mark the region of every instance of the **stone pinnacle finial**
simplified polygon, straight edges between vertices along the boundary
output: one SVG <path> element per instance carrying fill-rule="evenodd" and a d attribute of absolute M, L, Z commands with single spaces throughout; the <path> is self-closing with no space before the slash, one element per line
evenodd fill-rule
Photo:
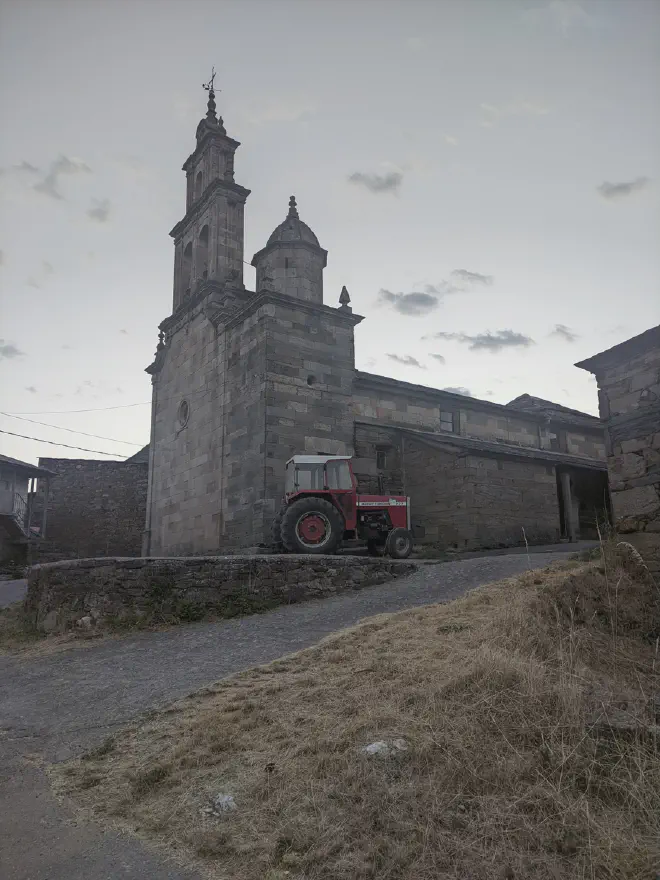
<path fill-rule="evenodd" d="M 343 286 L 340 295 L 339 299 L 340 305 L 340 309 L 347 312 L 353 311 L 349 304 L 351 300 L 348 292 L 346 286 Z"/>
<path fill-rule="evenodd" d="M 164 342 L 164 332 L 161 330 L 158 335 L 159 342 L 158 343 L 157 348 L 157 352 L 162 350 L 165 347 Z"/>
<path fill-rule="evenodd" d="M 295 196 L 292 195 L 289 200 L 289 206 L 288 217 L 299 219 L 299 218 Z"/>

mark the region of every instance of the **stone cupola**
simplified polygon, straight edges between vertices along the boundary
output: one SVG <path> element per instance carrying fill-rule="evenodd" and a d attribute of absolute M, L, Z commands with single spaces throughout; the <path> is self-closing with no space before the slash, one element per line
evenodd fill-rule
<path fill-rule="evenodd" d="M 256 268 L 256 291 L 267 289 L 318 304 L 323 304 L 323 270 L 327 263 L 327 251 L 320 246 L 318 239 L 310 227 L 301 220 L 299 216 L 295 197 L 291 195 L 287 217 L 272 233 L 265 247 L 254 255 L 250 264 Z"/>

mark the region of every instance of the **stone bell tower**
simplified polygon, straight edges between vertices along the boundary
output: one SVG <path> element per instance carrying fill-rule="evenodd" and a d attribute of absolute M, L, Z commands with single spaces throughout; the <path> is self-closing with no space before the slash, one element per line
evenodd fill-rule
<path fill-rule="evenodd" d="M 222 118 L 217 116 L 213 82 L 214 74 L 206 88 L 208 92 L 207 112 L 196 128 L 196 148 L 186 160 L 182 168 L 186 173 L 186 215 L 170 232 L 175 244 L 173 312 L 192 296 L 198 283 L 205 281 L 230 282 L 233 286 L 243 287 L 244 204 L 250 191 L 234 182 L 234 154 L 240 143 L 227 135 Z"/>

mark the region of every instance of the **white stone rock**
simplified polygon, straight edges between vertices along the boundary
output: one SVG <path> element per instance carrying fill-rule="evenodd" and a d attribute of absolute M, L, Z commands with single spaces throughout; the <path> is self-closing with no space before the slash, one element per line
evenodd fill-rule
<path fill-rule="evenodd" d="M 376 741 L 362 748 L 362 752 L 369 755 L 375 755 L 385 757 L 390 754 L 390 748 L 385 741 Z"/>
<path fill-rule="evenodd" d="M 229 812 L 237 809 L 237 805 L 232 795 L 230 794 L 218 793 L 212 800 L 212 811 L 217 814 L 222 813 Z"/>
<path fill-rule="evenodd" d="M 406 751 L 408 748 L 408 744 L 406 740 L 402 738 L 397 738 L 392 741 L 392 746 L 398 751 Z"/>
<path fill-rule="evenodd" d="M 93 618 L 89 615 L 85 615 L 77 621 L 78 626 L 85 629 L 90 629 L 93 625 Z"/>

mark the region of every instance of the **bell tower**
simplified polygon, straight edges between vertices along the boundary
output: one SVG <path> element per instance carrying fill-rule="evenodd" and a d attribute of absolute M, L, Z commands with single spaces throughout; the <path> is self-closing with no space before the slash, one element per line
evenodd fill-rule
<path fill-rule="evenodd" d="M 211 79 L 203 86 L 208 93 L 207 113 L 196 128 L 196 148 L 186 160 L 182 168 L 186 173 L 186 215 L 170 232 L 175 244 L 173 310 L 175 314 L 205 281 L 213 281 L 243 289 L 244 205 L 250 191 L 234 181 L 234 154 L 240 143 L 227 135 L 222 117 L 217 116 L 214 85 L 215 73 L 213 69 Z"/>

